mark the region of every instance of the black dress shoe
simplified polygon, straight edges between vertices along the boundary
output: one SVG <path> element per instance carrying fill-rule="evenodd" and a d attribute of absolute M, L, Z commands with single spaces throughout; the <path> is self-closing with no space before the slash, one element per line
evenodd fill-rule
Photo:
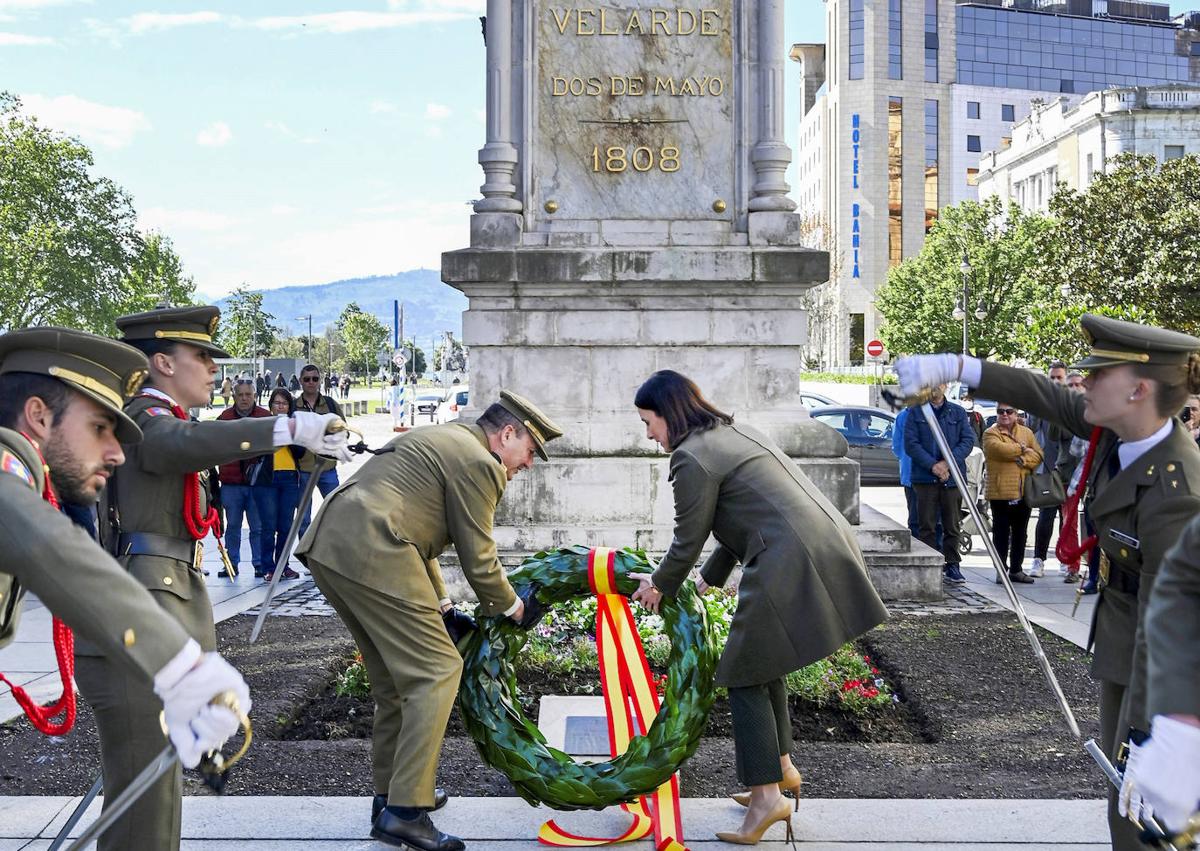
<path fill-rule="evenodd" d="M 387 795 L 374 795 L 372 806 L 371 820 L 372 824 L 377 820 L 380 814 L 387 805 Z M 434 793 L 434 804 L 428 811 L 436 811 L 445 806 L 448 801 L 448 795 L 443 788 L 435 788 Z"/>
<path fill-rule="evenodd" d="M 427 813 L 423 813 L 415 819 L 406 821 L 385 808 L 381 812 L 371 831 L 371 837 L 388 844 L 415 849 L 419 851 L 464 851 L 465 843 L 457 837 L 451 836 L 438 831 Z"/>

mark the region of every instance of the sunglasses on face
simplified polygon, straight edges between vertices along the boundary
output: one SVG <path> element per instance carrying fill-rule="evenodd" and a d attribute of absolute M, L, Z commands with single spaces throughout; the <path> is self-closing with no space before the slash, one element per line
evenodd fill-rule
<path fill-rule="evenodd" d="M 1017 413 L 1016 409 L 1008 408 L 997 408 L 997 415 L 1012 415 Z"/>
<path fill-rule="evenodd" d="M 301 381 L 307 383 L 316 382 L 320 381 L 319 376 L 306 376 L 301 378 Z"/>

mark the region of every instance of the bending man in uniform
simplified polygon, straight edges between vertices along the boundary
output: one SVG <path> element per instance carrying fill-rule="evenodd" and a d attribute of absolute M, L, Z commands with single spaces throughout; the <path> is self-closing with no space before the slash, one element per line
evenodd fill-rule
<path fill-rule="evenodd" d="M 504 390 L 500 401 L 490 406 L 474 424 L 455 423 L 425 427 L 399 436 L 326 499 L 296 552 L 353 635 L 367 667 L 376 708 L 372 743 L 374 789 L 371 836 L 391 844 L 411 846 L 426 851 L 462 851 L 461 839 L 438 832 L 426 812 L 445 804 L 445 793 L 435 789 L 437 763 L 445 727 L 458 690 L 463 661 L 448 633 L 454 615 L 436 557 L 453 542 L 465 575 L 487 616 L 508 616 L 527 628 L 537 618 L 536 607 L 518 598 L 505 576 L 492 535 L 493 515 L 508 481 L 534 463 L 535 453 L 545 459 L 545 443 L 563 432 L 530 402 Z"/>
<path fill-rule="evenodd" d="M 126 448 L 128 462 L 117 471 L 106 492 L 99 523 L 105 547 L 205 651 L 216 648 L 213 615 L 201 568 L 201 541 L 208 533 L 221 534 L 216 512 L 209 502 L 208 469 L 229 461 L 269 453 L 277 446 L 295 443 L 317 452 L 349 458 L 345 433 L 325 435 L 329 419 L 311 413 L 291 420 L 285 417 L 247 418 L 229 422 L 194 422 L 185 411 L 206 403 L 217 370 L 212 357 L 226 354 L 212 342 L 220 313 L 214 306 L 161 309 L 117 319 L 125 340 L 149 358 L 149 376 L 145 385 L 125 406 L 125 414 L 144 431 L 143 442 Z M 97 646 L 81 641 L 76 649 L 76 675 L 81 691 L 95 712 L 100 740 L 106 802 L 117 796 L 162 747 L 157 700 L 141 682 L 131 679 Z M 165 774 L 100 838 L 99 851 L 178 848 L 180 835 L 182 780 L 179 770 Z"/>
<path fill-rule="evenodd" d="M 176 621 L 156 606 L 150 594 L 49 501 L 54 495 L 81 505 L 94 504 L 109 475 L 125 458 L 120 441 L 133 445 L 143 438 L 140 429 L 120 410 L 126 394 L 138 385 L 145 373 L 145 357 L 125 345 L 83 332 L 54 328 L 36 328 L 0 335 L 0 648 L 14 640 L 23 594 L 30 590 L 59 618 L 114 660 L 162 709 L 169 737 L 185 766 L 194 767 L 205 753 L 218 748 L 239 726 L 229 709 L 208 704 L 221 693 L 232 690 L 245 712 L 252 706 L 243 677 L 216 653 L 204 653 Z"/>

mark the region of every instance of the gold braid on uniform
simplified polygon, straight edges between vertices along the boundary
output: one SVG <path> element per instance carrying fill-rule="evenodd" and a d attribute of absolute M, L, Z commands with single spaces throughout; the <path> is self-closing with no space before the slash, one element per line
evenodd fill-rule
<path fill-rule="evenodd" d="M 609 762 L 576 763 L 565 753 L 549 748 L 535 725 L 525 718 L 515 697 L 517 686 L 512 663 L 526 642 L 526 633 L 506 617 L 477 617 L 479 628 L 459 645 L 465 659 L 458 702 L 466 728 L 486 763 L 505 774 L 524 800 L 561 810 L 600 809 L 650 794 L 669 779 L 697 749 L 714 696 L 712 683 L 719 654 L 701 601 L 692 582 L 684 582 L 675 598 L 663 598 L 659 611 L 672 644 L 668 665 L 668 680 L 662 706 L 646 734 L 633 738 L 625 752 Z M 536 595 L 539 602 L 551 604 L 592 595 L 588 578 L 588 547 L 577 546 L 536 553 L 508 577 L 518 591 L 534 584 L 541 587 Z M 616 588 L 622 595 L 632 594 L 639 586 L 628 574 L 652 572 L 643 551 L 627 549 L 614 552 Z"/>

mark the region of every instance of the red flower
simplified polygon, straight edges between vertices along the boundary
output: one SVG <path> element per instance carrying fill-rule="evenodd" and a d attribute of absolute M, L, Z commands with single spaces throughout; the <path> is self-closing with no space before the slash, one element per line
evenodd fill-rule
<path fill-rule="evenodd" d="M 871 687 L 862 690 L 862 696 L 866 698 L 874 698 L 878 696 L 880 692 L 877 688 Z"/>
<path fill-rule="evenodd" d="M 880 672 L 878 668 L 874 667 L 870 668 L 872 674 L 879 674 Z"/>
<path fill-rule="evenodd" d="M 861 687 L 863 681 L 859 680 L 848 680 L 843 683 L 842 690 L 845 691 L 849 691 L 853 689 Z"/>

